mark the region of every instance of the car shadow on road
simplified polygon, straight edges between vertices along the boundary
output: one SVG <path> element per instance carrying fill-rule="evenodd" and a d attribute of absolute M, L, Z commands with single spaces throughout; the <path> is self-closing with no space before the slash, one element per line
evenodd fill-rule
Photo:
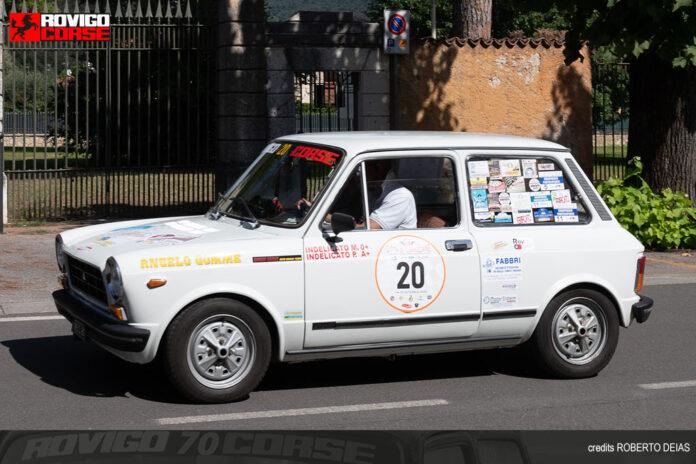
<path fill-rule="evenodd" d="M 272 365 L 257 390 L 267 391 L 412 381 L 478 377 L 499 374 L 539 378 L 539 374 L 522 359 L 518 350 L 490 350 L 466 352 L 405 356 L 391 360 L 384 358 L 354 358 Z M 173 390 L 159 364 L 139 365 L 126 362 L 88 343 L 79 341 L 71 336 L 53 336 L 49 337 L 10 340 L 2 342 L 16 362 L 46 383 L 78 395 L 97 397 L 124 397 L 133 396 L 145 400 L 163 403 L 187 403 Z"/>
<path fill-rule="evenodd" d="M 179 397 L 170 385 L 158 365 L 139 365 L 126 362 L 96 347 L 91 343 L 79 341 L 72 336 L 51 336 L 53 337 L 30 338 L 3 341 L 2 344 L 8 348 L 11 355 L 16 362 L 46 383 L 78 395 L 97 397 L 122 397 L 133 396 L 147 400 L 166 403 L 184 403 L 183 399 Z"/>
<path fill-rule="evenodd" d="M 257 390 L 274 390 L 389 383 L 429 380 L 467 378 L 502 374 L 511 376 L 531 378 L 546 378 L 544 374 L 534 367 L 519 349 L 489 350 L 402 356 L 394 358 L 351 358 L 317 361 L 294 364 L 275 364 L 269 371 Z"/>

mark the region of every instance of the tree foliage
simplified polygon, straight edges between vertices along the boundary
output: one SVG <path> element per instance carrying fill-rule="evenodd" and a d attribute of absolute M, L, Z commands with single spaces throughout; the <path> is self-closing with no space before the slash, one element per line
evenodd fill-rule
<path fill-rule="evenodd" d="M 633 60 L 646 53 L 651 53 L 676 67 L 696 66 L 696 4 L 693 0 L 579 0 L 567 4 L 565 8 L 571 20 L 566 38 L 567 46 L 565 50 L 567 63 L 581 58 L 580 51 L 583 40 L 589 40 L 593 47 L 610 46 L 618 58 Z"/>

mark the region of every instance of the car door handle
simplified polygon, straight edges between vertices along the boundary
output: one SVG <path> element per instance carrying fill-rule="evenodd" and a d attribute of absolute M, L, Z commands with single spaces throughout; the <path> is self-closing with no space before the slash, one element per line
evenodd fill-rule
<path fill-rule="evenodd" d="M 465 251 L 473 248 L 472 240 L 449 240 L 445 242 L 445 246 L 446 250 L 456 252 L 461 251 Z"/>

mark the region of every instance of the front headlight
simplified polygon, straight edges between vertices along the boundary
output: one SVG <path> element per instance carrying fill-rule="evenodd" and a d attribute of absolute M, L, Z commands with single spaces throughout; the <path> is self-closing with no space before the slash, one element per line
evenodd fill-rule
<path fill-rule="evenodd" d="M 114 258 L 111 257 L 107 260 L 104 272 L 104 278 L 106 286 L 106 290 L 112 302 L 116 304 L 122 304 L 123 294 L 123 285 L 122 278 L 119 267 Z"/>
<path fill-rule="evenodd" d="M 59 269 L 61 273 L 66 273 L 65 259 L 65 255 L 63 249 L 63 241 L 60 235 L 57 235 L 55 239 L 55 248 L 56 258 Z"/>

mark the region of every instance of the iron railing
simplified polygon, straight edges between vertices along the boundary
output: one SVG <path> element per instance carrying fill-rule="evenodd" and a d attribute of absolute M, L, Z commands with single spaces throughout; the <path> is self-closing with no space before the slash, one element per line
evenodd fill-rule
<path fill-rule="evenodd" d="M 593 95 L 593 159 L 594 163 L 593 176 L 594 180 L 603 180 L 613 177 L 624 177 L 628 156 L 628 120 L 629 116 L 628 63 L 615 63 L 593 62 L 592 67 Z"/>
<path fill-rule="evenodd" d="M 307 132 L 350 131 L 357 130 L 356 110 L 358 105 L 357 100 L 358 73 L 333 71 L 296 72 L 294 84 L 296 116 L 296 132 L 301 133 Z"/>
<path fill-rule="evenodd" d="M 24 122 L 3 133 L 4 159 L 0 164 L 8 176 L 8 207 L 10 220 L 43 220 L 100 217 L 137 217 L 202 212 L 214 199 L 214 107 L 212 101 L 214 66 L 210 15 L 215 13 L 211 0 L 39 0 L 28 3 L 0 2 L 4 37 L 3 64 L 4 114 L 20 115 Z M 7 18 L 9 12 L 28 11 L 47 13 L 111 13 L 111 40 L 103 42 L 9 42 Z"/>

